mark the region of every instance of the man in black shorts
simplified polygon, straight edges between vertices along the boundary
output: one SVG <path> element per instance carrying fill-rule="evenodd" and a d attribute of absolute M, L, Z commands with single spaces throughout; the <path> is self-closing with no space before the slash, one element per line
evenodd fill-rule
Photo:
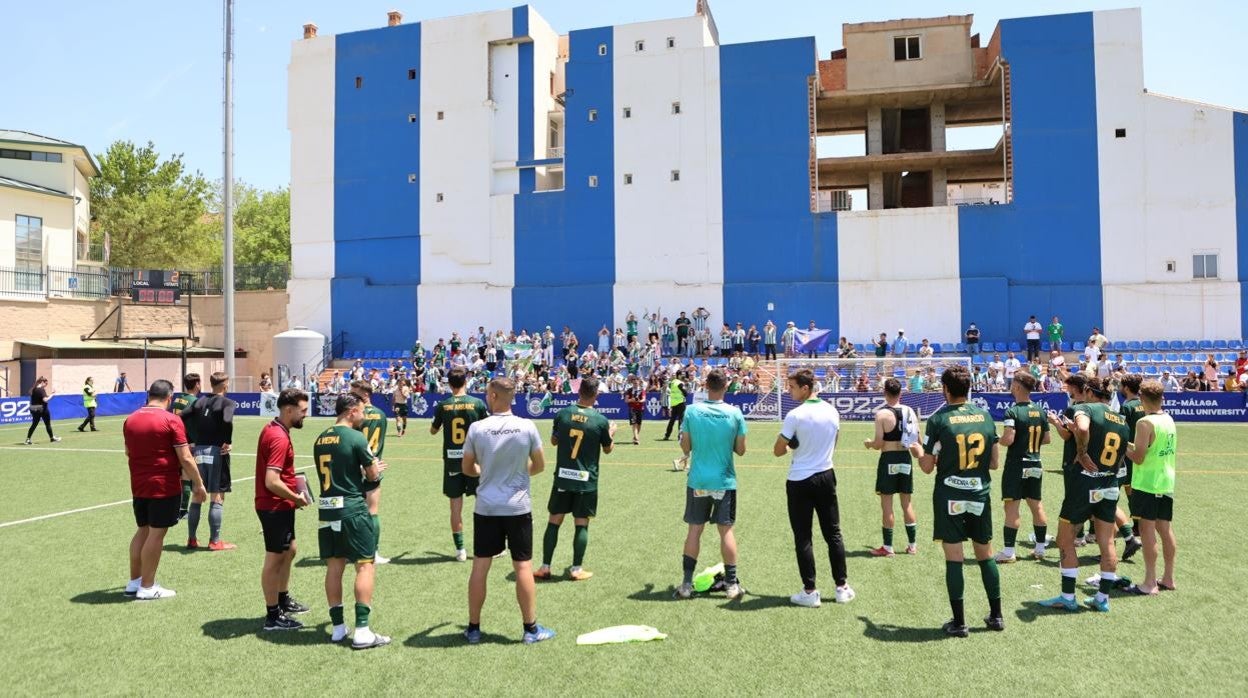
<path fill-rule="evenodd" d="M 226 396 L 229 386 L 229 379 L 226 373 L 217 372 L 209 376 L 213 394 L 198 399 L 182 413 L 193 426 L 196 437 L 193 453 L 211 500 L 209 516 L 210 538 L 208 549 L 212 551 L 233 550 L 236 545 L 222 541 L 220 535 L 222 525 L 224 497 L 231 489 L 230 455 L 235 402 Z M 201 510 L 200 503 L 191 503 L 188 513 L 188 549 L 199 548 L 196 536 Z"/>
<path fill-rule="evenodd" d="M 290 433 L 291 429 L 301 429 L 307 413 L 309 395 L 297 389 L 284 389 L 277 398 L 278 416 L 261 430 L 257 448 L 255 486 L 255 506 L 262 528 L 266 554 L 263 563 L 261 579 L 266 608 L 264 631 L 297 630 L 304 626 L 290 615 L 307 612 L 309 608 L 291 597 L 288 590 L 291 567 L 297 550 L 295 542 L 295 511 L 311 503 L 303 494 L 294 468 L 295 455 Z"/>
<path fill-rule="evenodd" d="M 624 398 L 628 408 L 628 422 L 632 430 L 633 437 L 632 444 L 638 446 L 647 394 L 645 387 L 639 375 L 633 373 L 630 377 L 630 382 L 624 393 Z"/>

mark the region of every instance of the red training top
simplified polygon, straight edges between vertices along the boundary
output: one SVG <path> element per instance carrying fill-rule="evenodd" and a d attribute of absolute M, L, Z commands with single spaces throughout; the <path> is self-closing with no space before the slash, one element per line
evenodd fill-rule
<path fill-rule="evenodd" d="M 132 496 L 138 498 L 168 498 L 181 496 L 181 466 L 175 448 L 189 444 L 181 420 L 178 416 L 158 407 L 149 406 L 138 409 L 125 420 L 123 432 L 128 457 L 131 482 Z"/>
<path fill-rule="evenodd" d="M 257 449 L 255 487 L 255 507 L 257 511 L 281 511 L 295 509 L 295 502 L 281 497 L 269 491 L 265 484 L 266 471 L 270 469 L 279 471 L 282 482 L 293 491 L 297 486 L 294 465 L 295 455 L 289 433 L 285 426 L 275 419 L 264 427 L 260 434 Z"/>

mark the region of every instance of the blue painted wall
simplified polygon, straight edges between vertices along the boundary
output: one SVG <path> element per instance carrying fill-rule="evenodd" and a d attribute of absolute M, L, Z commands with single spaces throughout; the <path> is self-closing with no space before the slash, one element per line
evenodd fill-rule
<path fill-rule="evenodd" d="M 807 78 L 816 72 L 816 51 L 813 37 L 721 46 L 720 51 L 721 119 L 724 241 L 724 318 L 748 318 L 761 326 L 764 318 L 773 318 L 782 328 L 789 319 L 804 327 L 811 318 L 823 328 L 839 328 L 837 240 L 835 214 L 813 214 L 810 210 L 808 159 L 809 155 L 808 95 Z M 767 312 L 767 303 L 774 303 L 775 312 Z"/>
<path fill-rule="evenodd" d="M 603 324 L 612 322 L 615 257 L 614 233 L 613 28 L 607 27 L 570 32 L 566 84 L 568 89 L 565 130 L 565 189 L 561 192 L 533 192 L 533 176 L 521 179 L 521 192 L 515 203 L 515 286 L 512 297 L 513 325 L 530 329 L 568 323 L 585 345 Z M 598 110 L 598 120 L 590 122 L 586 115 L 590 109 Z M 588 184 L 589 175 L 598 176 L 598 186 L 592 189 Z M 598 45 L 607 44 L 607 56 L 598 56 Z"/>
<path fill-rule="evenodd" d="M 959 208 L 962 323 L 978 323 L 985 341 L 1016 341 L 1029 314 L 1045 319 L 1060 314 L 1069 338 L 1085 337 L 1092 326 L 1104 323 L 1100 267 L 1099 191 L 1097 154 L 1096 75 L 1092 13 L 1003 20 L 1000 25 L 1002 54 L 1011 66 L 1012 124 L 1014 155 L 1013 203 L 1004 206 Z"/>
<path fill-rule="evenodd" d="M 1233 116 L 1234 142 L 1234 163 L 1236 207 L 1238 278 L 1241 284 L 1241 336 L 1248 337 L 1248 113 L 1235 112 Z"/>
<path fill-rule="evenodd" d="M 332 320 L 335 332 L 346 331 L 352 348 L 395 349 L 409 346 L 417 330 L 417 289 L 420 271 L 419 164 L 420 122 L 408 122 L 408 115 L 420 113 L 420 66 L 421 26 L 417 23 L 337 35 L 336 40 L 334 164 L 335 168 L 334 199 L 335 275 L 332 287 Z M 418 182 L 409 184 L 408 174 L 417 174 Z M 381 322 L 376 314 L 384 309 L 387 317 Z M 363 79 L 361 88 L 354 86 L 357 76 Z M 408 70 L 415 70 L 415 79 L 408 79 Z"/>

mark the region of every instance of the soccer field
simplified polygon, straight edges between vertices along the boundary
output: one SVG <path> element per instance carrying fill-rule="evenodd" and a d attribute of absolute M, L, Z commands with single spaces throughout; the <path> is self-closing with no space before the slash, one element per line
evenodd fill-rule
<path fill-rule="evenodd" d="M 212 693 L 221 695 L 367 693 L 511 695 L 530 694 L 1002 694 L 1020 689 L 1067 695 L 1241 695 L 1248 682 L 1248 629 L 1238 584 L 1244 568 L 1238 528 L 1248 496 L 1247 425 L 1180 425 L 1175 529 L 1178 537 L 1177 591 L 1150 598 L 1114 594 L 1110 615 L 1039 610 L 1034 602 L 1058 593 L 1057 553 L 1000 568 L 1007 630 L 990 634 L 979 621 L 988 610 L 974 562 L 965 567 L 969 639 L 945 639 L 939 627 L 949 616 L 942 555 L 931 539 L 931 476 L 915 475 L 920 554 L 877 560 L 867 550 L 880 544 L 879 506 L 873 492 L 875 455 L 860 445 L 870 425 L 846 423 L 837 456 L 840 501 L 854 602 L 833 605 L 826 552 L 816 534 L 816 555 L 825 603 L 819 610 L 791 606 L 787 597 L 800 588 L 783 495 L 787 461 L 770 455 L 778 424 L 750 423 L 749 453 L 738 461 L 740 575 L 749 595 L 734 603 L 717 596 L 676 602 L 670 594 L 680 579 L 685 474 L 669 471 L 676 442 L 660 442 L 661 423 L 646 423 L 640 447 L 625 443 L 603 459 L 598 520 L 593 521 L 585 566 L 596 574 L 589 582 L 555 581 L 538 584 L 539 620 L 559 633 L 555 640 L 531 646 L 520 645 L 521 625 L 505 559 L 495 561 L 482 626 L 487 642 L 471 648 L 463 643 L 469 564 L 454 562 L 436 441 L 424 421 L 412 421 L 407 437 L 387 439 L 381 550 L 395 561 L 378 569 L 372 626 L 395 640 L 389 647 L 359 653 L 329 642 L 322 565 L 316 558 L 316 514 L 308 509 L 298 515 L 299 558 L 292 573 L 291 594 L 311 606 L 303 632 L 260 633 L 263 605 L 258 579 L 264 550 L 252 504 L 255 442 L 264 419 L 242 417 L 236 427 L 233 494 L 226 500 L 224 537 L 240 547 L 229 552 L 184 552 L 185 527 L 170 530 L 158 580 L 179 593 L 172 600 L 135 604 L 122 595 L 133 520 L 119 418 L 100 419 L 100 433 L 79 434 L 67 421 L 56 424 L 63 443 L 22 446 L 26 425 L 0 427 L 0 546 L 6 561 L 0 576 L 0 650 L 10 695 Z M 616 624 L 651 624 L 670 636 L 665 642 L 578 648 L 576 635 Z M 539 556 L 552 475 L 549 468 L 534 482 L 535 558 Z M 297 467 L 310 468 L 311 441 L 330 420 L 309 419 L 295 437 Z M 1062 483 L 1051 473 L 1045 477 L 1046 507 L 1054 533 Z M 557 574 L 571 564 L 572 525 L 565 522 L 554 566 Z M 717 537 L 706 531 L 699 569 L 719 561 Z M 1142 579 L 1142 554 L 1119 566 L 1120 575 Z M 1094 572 L 1093 548 L 1082 548 L 1080 580 Z M 994 482 L 995 547 L 1002 541 L 998 484 Z M 1043 451 L 1048 470 L 1057 467 L 1060 445 Z M 1024 512 L 1021 539 L 1031 530 Z M 897 540 L 905 544 L 898 514 Z"/>

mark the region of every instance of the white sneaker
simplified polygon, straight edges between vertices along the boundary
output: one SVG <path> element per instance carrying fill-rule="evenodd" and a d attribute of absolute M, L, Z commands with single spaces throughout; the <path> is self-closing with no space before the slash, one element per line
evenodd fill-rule
<path fill-rule="evenodd" d="M 821 597 L 820 593 L 817 589 L 810 592 L 803 590 L 795 594 L 790 597 L 791 602 L 795 605 L 811 608 L 818 608 L 821 604 Z"/>
<path fill-rule="evenodd" d="M 835 603 L 848 603 L 856 597 L 855 591 L 847 584 L 841 587 L 837 587 L 835 591 Z"/>
<path fill-rule="evenodd" d="M 1015 554 L 1011 553 L 1007 553 L 1004 551 L 1000 551 L 995 555 L 994 560 L 999 564 L 1007 564 L 1016 562 L 1017 558 Z"/>
<path fill-rule="evenodd" d="M 1101 579 L 1101 575 L 1097 573 L 1085 579 L 1085 584 L 1089 586 L 1095 587 L 1099 587 Z"/>
<path fill-rule="evenodd" d="M 334 626 L 331 636 L 331 642 L 337 643 L 342 641 L 347 638 L 350 632 L 346 624 L 342 625 Z"/>
<path fill-rule="evenodd" d="M 677 599 L 690 599 L 693 595 L 693 589 L 692 584 L 686 583 L 682 583 L 674 592 L 673 596 Z"/>
<path fill-rule="evenodd" d="M 673 463 L 672 470 L 675 472 L 684 471 L 684 459 L 680 458 L 675 458 L 677 459 L 673 459 Z"/>
<path fill-rule="evenodd" d="M 1086 545 L 1087 541 L 1085 537 L 1081 536 L 1077 536 L 1074 541 L 1074 545 L 1077 547 L 1082 547 Z"/>
<path fill-rule="evenodd" d="M 467 561 L 467 555 L 466 550 L 460 549 L 456 551 L 455 557 L 456 561 L 463 562 Z"/>
<path fill-rule="evenodd" d="M 391 561 L 391 559 L 383 556 L 379 553 L 375 553 L 374 560 L 374 565 L 380 565 L 389 564 Z"/>
<path fill-rule="evenodd" d="M 735 582 L 727 585 L 725 589 L 725 594 L 728 600 L 734 600 L 744 595 L 744 591 L 739 583 Z"/>
<path fill-rule="evenodd" d="M 136 600 L 143 601 L 164 599 L 176 596 L 176 591 L 162 587 L 158 583 L 149 588 L 141 588 L 137 591 Z"/>
<path fill-rule="evenodd" d="M 127 596 L 135 596 L 141 588 L 141 578 L 136 578 L 129 581 L 126 585 L 123 593 Z"/>

